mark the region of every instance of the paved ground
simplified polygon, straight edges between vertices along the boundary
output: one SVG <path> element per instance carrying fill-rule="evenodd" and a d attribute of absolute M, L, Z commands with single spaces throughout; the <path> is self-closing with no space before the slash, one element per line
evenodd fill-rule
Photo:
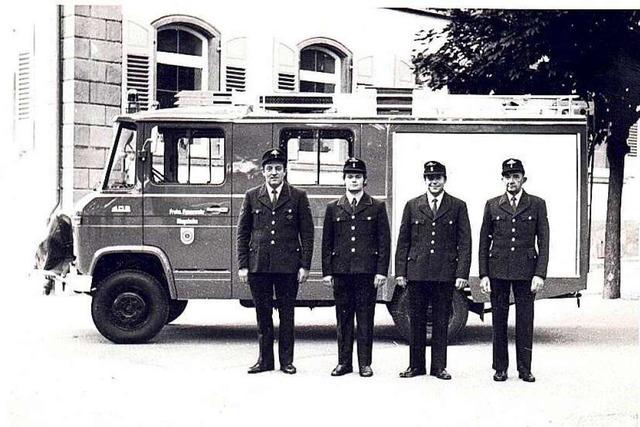
<path fill-rule="evenodd" d="M 448 383 L 431 377 L 400 379 L 396 375 L 408 365 L 408 347 L 400 341 L 385 307 L 378 305 L 375 334 L 373 378 L 365 379 L 354 374 L 337 379 L 328 376 L 336 361 L 336 351 L 333 308 L 297 309 L 296 376 L 288 376 L 278 371 L 251 376 L 244 372 L 257 358 L 253 312 L 232 301 L 193 301 L 175 325 L 168 326 L 150 345 L 114 345 L 102 338 L 92 325 L 88 297 L 42 297 L 31 291 L 4 303 L 6 336 L 2 379 L 7 426 L 234 426 L 260 422 L 276 426 L 375 425 L 422 426 L 426 425 L 593 426 L 638 426 L 638 302 L 629 300 L 602 301 L 596 294 L 585 297 L 579 310 L 574 300 L 539 301 L 536 306 L 536 328 L 533 368 L 538 380 L 534 385 L 521 382 L 512 367 L 507 383 L 494 383 L 491 379 L 491 328 L 472 315 L 463 338 L 449 349 L 449 369 L 454 379 Z"/>

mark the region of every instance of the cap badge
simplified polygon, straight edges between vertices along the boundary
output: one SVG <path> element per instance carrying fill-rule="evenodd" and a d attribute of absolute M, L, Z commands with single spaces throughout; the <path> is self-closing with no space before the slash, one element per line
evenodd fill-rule
<path fill-rule="evenodd" d="M 271 153 L 272 155 L 276 155 L 278 154 L 278 150 L 276 149 L 272 150 Z"/>
<path fill-rule="evenodd" d="M 511 167 L 513 167 L 513 165 L 517 162 L 513 159 L 511 159 L 507 162 L 505 163 Z"/>

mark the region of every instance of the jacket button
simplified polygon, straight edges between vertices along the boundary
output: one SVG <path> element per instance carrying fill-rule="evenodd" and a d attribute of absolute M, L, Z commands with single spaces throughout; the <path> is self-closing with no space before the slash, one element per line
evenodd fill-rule
<path fill-rule="evenodd" d="M 355 219 L 355 215 L 353 215 L 352 214 L 351 219 Z"/>
<path fill-rule="evenodd" d="M 271 230 L 271 233 L 272 235 L 275 234 L 275 230 Z"/>
<path fill-rule="evenodd" d="M 431 235 L 434 236 L 436 234 L 435 231 L 432 231 Z"/>
<path fill-rule="evenodd" d="M 353 235 L 351 238 L 351 241 L 355 241 L 356 239 L 355 235 L 354 237 Z"/>
<path fill-rule="evenodd" d="M 274 211 L 272 211 L 272 215 L 275 216 L 276 214 L 276 212 Z"/>
<path fill-rule="evenodd" d="M 516 240 L 514 236 L 513 238 L 512 236 L 511 241 L 515 241 Z"/>
<path fill-rule="evenodd" d="M 270 244 L 273 245 L 275 245 L 275 241 L 273 240 L 271 240 Z"/>
<path fill-rule="evenodd" d="M 416 219 L 415 224 L 419 224 L 419 220 L 418 222 Z"/>
<path fill-rule="evenodd" d="M 275 225 L 276 221 L 275 223 L 275 220 L 272 220 L 271 223 L 273 225 Z"/>
<path fill-rule="evenodd" d="M 516 221 L 516 220 L 514 217 L 512 220 L 512 223 L 515 223 Z"/>
<path fill-rule="evenodd" d="M 355 248 L 351 248 L 351 251 L 352 253 L 355 252 Z"/>
<path fill-rule="evenodd" d="M 355 230 L 357 228 L 355 226 L 351 226 L 351 230 Z"/>
<path fill-rule="evenodd" d="M 515 247 L 511 247 L 510 249 L 511 251 L 515 251 Z"/>
<path fill-rule="evenodd" d="M 434 249 L 431 249 L 430 252 L 432 254 L 435 252 Z"/>
<path fill-rule="evenodd" d="M 433 221 L 431 225 L 434 226 L 437 224 L 434 222 Z"/>
<path fill-rule="evenodd" d="M 434 239 L 433 241 L 432 239 L 430 243 L 433 245 L 435 243 Z"/>
<path fill-rule="evenodd" d="M 513 228 L 510 230 L 514 233 L 517 231 L 515 230 L 517 229 Z"/>

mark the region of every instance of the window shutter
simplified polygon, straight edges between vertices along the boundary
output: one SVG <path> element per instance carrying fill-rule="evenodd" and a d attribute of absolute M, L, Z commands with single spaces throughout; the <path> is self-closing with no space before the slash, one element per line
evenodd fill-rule
<path fill-rule="evenodd" d="M 283 92 L 289 91 L 289 92 L 298 90 L 298 50 L 290 47 L 276 40 L 274 44 L 274 53 L 275 77 L 274 86 L 276 91 Z"/>
<path fill-rule="evenodd" d="M 131 90 L 135 90 L 138 95 L 139 106 L 141 110 L 148 110 L 151 103 L 155 100 L 154 83 L 154 70 L 155 72 L 154 59 L 155 31 L 150 27 L 143 26 L 132 21 L 125 20 L 123 24 L 123 48 L 124 52 L 123 71 L 123 110 L 126 111 L 127 101 L 127 93 Z"/>
<path fill-rule="evenodd" d="M 627 140 L 627 143 L 630 149 L 628 155 L 632 157 L 637 157 L 637 152 L 638 132 L 638 128 L 640 120 L 632 125 L 629 131 L 629 136 Z"/>
<path fill-rule="evenodd" d="M 33 149 L 34 145 L 34 105 L 35 94 L 34 69 L 34 28 L 28 25 L 24 25 L 16 30 L 15 37 L 11 42 L 15 48 L 12 52 L 15 69 L 13 75 L 14 78 L 13 107 L 14 136 L 16 144 L 20 151 L 24 152 Z"/>
<path fill-rule="evenodd" d="M 224 59 L 226 62 L 224 69 L 225 75 L 224 79 L 226 92 L 234 90 L 245 92 L 246 88 L 247 56 L 247 44 L 246 37 L 237 37 L 226 42 Z"/>
<path fill-rule="evenodd" d="M 411 88 L 416 87 L 415 81 L 415 77 L 413 71 L 413 67 L 407 62 L 403 60 L 396 58 L 395 62 L 394 81 L 394 86 L 404 88 Z"/>
<path fill-rule="evenodd" d="M 374 57 L 371 55 L 360 58 L 356 60 L 356 87 L 368 87 L 373 86 L 374 82 Z"/>

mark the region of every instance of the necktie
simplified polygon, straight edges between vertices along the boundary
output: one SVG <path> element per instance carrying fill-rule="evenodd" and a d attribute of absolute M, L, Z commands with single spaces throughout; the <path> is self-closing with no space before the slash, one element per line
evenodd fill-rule
<path fill-rule="evenodd" d="M 514 195 L 511 199 L 511 206 L 513 211 L 515 212 L 516 210 L 516 198 Z"/>
<path fill-rule="evenodd" d="M 277 191 L 278 190 L 274 189 L 272 191 L 271 203 L 272 201 L 272 206 L 275 207 L 277 200 Z"/>
<path fill-rule="evenodd" d="M 356 213 L 355 212 L 357 204 L 357 201 L 355 197 L 352 200 L 351 204 L 352 212 Z"/>
<path fill-rule="evenodd" d="M 437 209 L 438 209 L 437 205 L 437 201 L 438 201 L 435 197 L 433 200 L 432 211 L 434 215 L 437 213 Z"/>

